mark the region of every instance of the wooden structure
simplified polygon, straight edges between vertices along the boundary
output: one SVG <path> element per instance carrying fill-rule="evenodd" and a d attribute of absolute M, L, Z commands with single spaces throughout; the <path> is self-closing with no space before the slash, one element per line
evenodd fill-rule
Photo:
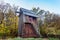
<path fill-rule="evenodd" d="M 25 8 L 20 8 L 20 12 L 17 13 L 20 13 L 19 18 L 19 22 L 18 31 L 18 35 L 21 37 L 27 38 L 28 37 L 36 37 L 36 38 L 40 37 L 38 30 L 38 26 L 37 19 L 38 16 L 33 12 L 31 10 L 23 9 Z"/>

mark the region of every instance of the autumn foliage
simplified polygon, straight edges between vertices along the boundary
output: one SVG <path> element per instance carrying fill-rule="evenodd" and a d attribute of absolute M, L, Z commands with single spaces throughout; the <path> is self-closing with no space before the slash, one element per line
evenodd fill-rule
<path fill-rule="evenodd" d="M 4 12 L 0 10 L 0 36 L 17 36 L 18 30 L 18 16 L 14 14 L 16 13 L 11 9 L 9 9 L 7 13 L 2 13 Z"/>

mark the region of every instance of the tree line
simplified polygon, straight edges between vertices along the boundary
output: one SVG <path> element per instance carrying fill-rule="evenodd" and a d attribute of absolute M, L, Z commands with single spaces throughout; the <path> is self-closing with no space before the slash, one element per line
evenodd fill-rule
<path fill-rule="evenodd" d="M 19 19 L 15 12 L 18 8 L 18 6 L 12 6 L 8 3 L 4 4 L 0 4 L 0 36 L 17 36 L 18 34 L 18 20 L 19 22 L 18 18 Z M 38 20 L 39 26 L 39 30 L 41 35 L 46 36 L 48 36 L 50 34 L 56 35 L 60 35 L 60 15 L 52 13 L 51 13 L 48 11 L 43 10 L 38 7 L 36 9 L 35 7 L 30 10 L 34 12 L 35 12 L 37 16 L 38 15 L 39 16 Z"/>

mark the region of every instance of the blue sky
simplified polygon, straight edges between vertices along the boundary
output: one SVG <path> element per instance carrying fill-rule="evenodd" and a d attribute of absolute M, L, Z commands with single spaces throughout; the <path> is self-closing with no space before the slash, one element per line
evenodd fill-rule
<path fill-rule="evenodd" d="M 32 7 L 40 7 L 40 9 L 43 9 L 47 11 L 48 10 L 51 12 L 58 13 L 59 15 L 60 11 L 60 0 L 2 0 L 4 1 L 11 4 L 12 6 L 14 4 L 27 9 L 32 9 Z"/>

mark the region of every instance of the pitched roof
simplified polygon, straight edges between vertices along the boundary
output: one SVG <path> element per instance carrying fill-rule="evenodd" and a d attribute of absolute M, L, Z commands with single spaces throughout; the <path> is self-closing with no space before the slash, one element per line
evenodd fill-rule
<path fill-rule="evenodd" d="M 36 15 L 37 14 L 33 12 L 33 11 L 22 8 L 20 8 L 20 11 L 24 12 L 23 13 L 23 14 L 34 17 L 39 17 Z"/>

